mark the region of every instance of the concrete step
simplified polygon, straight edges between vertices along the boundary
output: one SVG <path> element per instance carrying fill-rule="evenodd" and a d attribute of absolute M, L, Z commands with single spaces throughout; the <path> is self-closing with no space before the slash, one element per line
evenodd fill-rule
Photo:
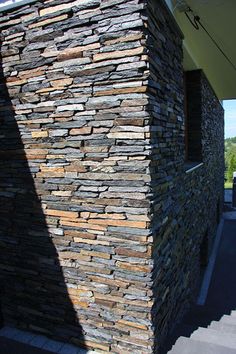
<path fill-rule="evenodd" d="M 224 323 L 222 322 L 212 321 L 212 322 L 208 327 L 208 328 L 213 329 L 224 332 L 232 333 L 236 334 L 236 325 Z"/>
<path fill-rule="evenodd" d="M 221 323 L 235 324 L 236 326 L 236 316 L 223 315 L 219 321 Z"/>
<path fill-rule="evenodd" d="M 223 218 L 226 220 L 236 220 L 236 211 L 233 211 L 229 212 L 223 213 Z M 234 208 L 233 208 L 234 210 L 236 209 Z"/>
<path fill-rule="evenodd" d="M 236 317 L 236 310 L 232 310 L 230 314 L 230 316 Z"/>
<path fill-rule="evenodd" d="M 166 354 L 172 347 L 175 342 L 181 337 L 190 337 L 190 336 L 198 327 L 199 326 L 186 325 L 185 323 L 181 323 L 181 325 L 176 326 L 176 328 L 170 333 L 160 351 L 161 354 Z"/>
<path fill-rule="evenodd" d="M 198 340 L 186 338 L 184 337 L 180 337 L 177 341 L 172 350 L 167 353 L 170 354 L 236 354 L 236 349 L 230 348 L 226 346 L 213 344 L 212 343 L 202 342 Z"/>
<path fill-rule="evenodd" d="M 236 353 L 236 337 L 234 334 L 230 333 L 223 332 L 219 330 L 212 329 L 199 327 L 191 336 L 190 338 L 193 339 L 198 340 L 202 342 L 213 343 L 211 344 L 221 345 L 235 350 Z"/>

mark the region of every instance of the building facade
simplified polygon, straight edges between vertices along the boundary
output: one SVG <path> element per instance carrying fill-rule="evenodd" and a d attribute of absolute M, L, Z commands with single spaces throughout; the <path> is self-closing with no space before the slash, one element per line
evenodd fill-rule
<path fill-rule="evenodd" d="M 203 72 L 199 70 L 184 73 L 182 43 L 183 37 L 164 1 L 118 0 L 53 1 L 24 2 L 21 6 L 3 10 L 1 18 L 1 78 L 0 111 L 1 132 L 0 251 L 1 307 L 5 323 L 85 347 L 113 353 L 155 353 L 168 332 L 195 298 L 201 265 L 206 259 L 212 244 L 222 208 L 224 175 L 224 130 L 223 109 Z"/>

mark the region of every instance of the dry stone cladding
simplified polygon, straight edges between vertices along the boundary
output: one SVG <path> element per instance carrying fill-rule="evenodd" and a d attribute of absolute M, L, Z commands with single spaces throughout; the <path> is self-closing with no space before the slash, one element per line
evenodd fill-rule
<path fill-rule="evenodd" d="M 222 109 L 207 81 L 200 71 L 198 78 L 201 95 L 199 110 L 202 123 L 203 166 L 187 175 L 184 168 L 184 122 L 182 48 L 182 37 L 162 1 L 118 0 L 44 0 L 2 12 L 0 22 L 1 36 L 0 145 L 0 259 L 1 307 L 5 323 L 103 352 L 143 354 L 156 352 L 167 332 L 189 303 L 199 274 L 199 249 L 202 237 L 208 228 L 210 241 L 216 228 L 216 204 L 222 202 L 223 180 L 223 126 Z"/>

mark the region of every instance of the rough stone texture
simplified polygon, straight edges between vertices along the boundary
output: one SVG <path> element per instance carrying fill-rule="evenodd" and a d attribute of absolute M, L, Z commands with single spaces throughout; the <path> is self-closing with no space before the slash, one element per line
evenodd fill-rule
<path fill-rule="evenodd" d="M 0 224 L 0 275 L 3 286 L 2 309 L 5 320 L 11 324 L 79 345 L 107 352 L 145 354 L 158 350 L 158 345 L 190 299 L 190 292 L 195 288 L 201 239 L 209 226 L 209 240 L 214 235 L 217 199 L 222 198 L 223 182 L 223 127 L 222 110 L 203 75 L 200 81 L 202 96 L 203 166 L 190 174 L 185 173 L 184 144 L 182 38 L 162 2 L 131 0 L 96 0 L 62 1 L 54 0 L 38 2 L 10 10 L 0 18 L 2 58 L 0 104 L 1 135 L 0 150 L 1 203 Z M 154 350 L 154 334 L 157 344 Z"/>
<path fill-rule="evenodd" d="M 202 149 L 201 153 L 203 165 L 188 174 L 189 163 L 185 162 L 184 134 L 185 130 L 184 107 L 184 93 L 182 59 L 181 37 L 168 19 L 167 13 L 159 10 L 155 2 L 149 2 L 149 29 L 150 65 L 150 80 L 152 87 L 149 103 L 149 110 L 152 117 L 151 126 L 152 163 L 150 168 L 152 188 L 152 214 L 153 250 L 152 255 L 154 262 L 154 267 L 152 276 L 155 302 L 152 311 L 152 317 L 155 328 L 156 349 L 164 339 L 166 334 L 187 309 L 189 303 L 195 299 L 199 282 L 201 257 L 200 253 L 202 242 L 206 242 L 210 251 L 222 207 L 223 198 L 224 164 L 224 128 L 223 109 L 207 80 L 201 71 L 187 73 L 188 101 L 190 119 L 198 119 L 200 123 Z"/>
<path fill-rule="evenodd" d="M 2 43 L 1 108 L 1 210 L 0 239 L 1 245 L 0 270 L 4 291 L 2 308 L 5 320 L 17 326 L 80 345 L 115 353 L 150 353 L 153 346 L 150 311 L 152 304 L 151 279 L 152 260 L 149 209 L 150 177 L 148 169 L 150 163 L 149 116 L 145 109 L 148 101 L 147 90 L 148 76 L 143 13 L 144 5 L 139 1 L 116 1 L 81 0 L 77 1 L 49 1 L 39 2 L 10 11 L 1 18 Z"/>

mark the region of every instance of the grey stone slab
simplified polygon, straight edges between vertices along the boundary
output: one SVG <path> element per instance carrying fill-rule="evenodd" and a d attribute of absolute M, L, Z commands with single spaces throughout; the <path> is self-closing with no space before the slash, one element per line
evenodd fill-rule
<path fill-rule="evenodd" d="M 150 230 L 144 229 L 135 228 L 125 227 L 108 227 L 108 231 L 112 232 L 123 233 L 139 235 L 148 236 L 150 234 Z"/>
<path fill-rule="evenodd" d="M 236 350 L 228 347 L 226 346 L 209 343 L 202 342 L 194 339 L 184 338 L 186 337 L 182 337 L 177 340 L 177 341 L 175 345 L 172 349 L 172 350 L 167 353 L 172 354 L 236 354 Z"/>
<path fill-rule="evenodd" d="M 42 335 L 37 335 L 36 337 L 31 340 L 29 344 L 36 347 L 40 348 L 44 347 L 43 346 L 47 341 L 48 340 L 47 337 L 46 337 Z"/>
<path fill-rule="evenodd" d="M 0 336 L 8 338 L 12 338 L 13 339 L 16 335 L 17 337 L 18 331 L 17 329 L 6 326 L 4 327 L 0 330 Z"/>
<path fill-rule="evenodd" d="M 213 329 L 224 332 L 233 333 L 236 335 L 236 323 L 235 325 L 231 324 L 223 323 L 215 321 L 211 321 L 213 322 L 208 326 L 208 328 Z"/>
<path fill-rule="evenodd" d="M 42 347 L 42 349 L 48 350 L 52 352 L 56 353 L 63 347 L 63 343 L 61 342 L 56 341 L 48 339 Z"/>
<path fill-rule="evenodd" d="M 47 351 L 34 347 L 31 346 L 27 344 L 23 343 L 7 338 L 1 337 L 0 335 L 0 354 L 52 354 L 52 352 Z"/>
<path fill-rule="evenodd" d="M 229 211 L 231 212 L 227 212 L 223 214 L 224 219 L 229 220 L 236 220 L 236 211 Z"/>
<path fill-rule="evenodd" d="M 68 134 L 68 130 L 66 129 L 56 129 L 49 132 L 49 134 L 50 137 L 55 137 L 60 136 L 58 137 L 63 136 L 67 136 Z"/>
<path fill-rule="evenodd" d="M 225 323 L 232 324 L 236 325 L 236 317 L 234 316 L 223 315 L 221 319 L 220 320 L 221 323 Z"/>
<path fill-rule="evenodd" d="M 78 354 L 80 349 L 77 349 L 79 348 L 75 346 L 70 344 L 64 344 L 58 352 L 58 354 Z"/>
<path fill-rule="evenodd" d="M 97 354 L 95 353 L 99 354 L 96 351 L 88 350 L 76 347 L 76 346 L 69 344 L 64 344 L 62 348 L 58 351 L 58 354 Z"/>
<path fill-rule="evenodd" d="M 19 330 L 18 329 L 18 333 L 14 336 L 14 340 L 24 343 L 30 343 L 36 336 L 37 335 L 32 333 Z"/>
<path fill-rule="evenodd" d="M 199 327 L 191 336 L 192 339 L 200 340 L 200 341 L 214 344 L 218 345 L 222 345 L 236 350 L 236 337 L 234 334 L 230 333 L 223 333 L 222 331 L 213 329 Z"/>
<path fill-rule="evenodd" d="M 232 189 L 225 189 L 224 194 L 224 201 L 227 203 L 232 203 Z"/>

